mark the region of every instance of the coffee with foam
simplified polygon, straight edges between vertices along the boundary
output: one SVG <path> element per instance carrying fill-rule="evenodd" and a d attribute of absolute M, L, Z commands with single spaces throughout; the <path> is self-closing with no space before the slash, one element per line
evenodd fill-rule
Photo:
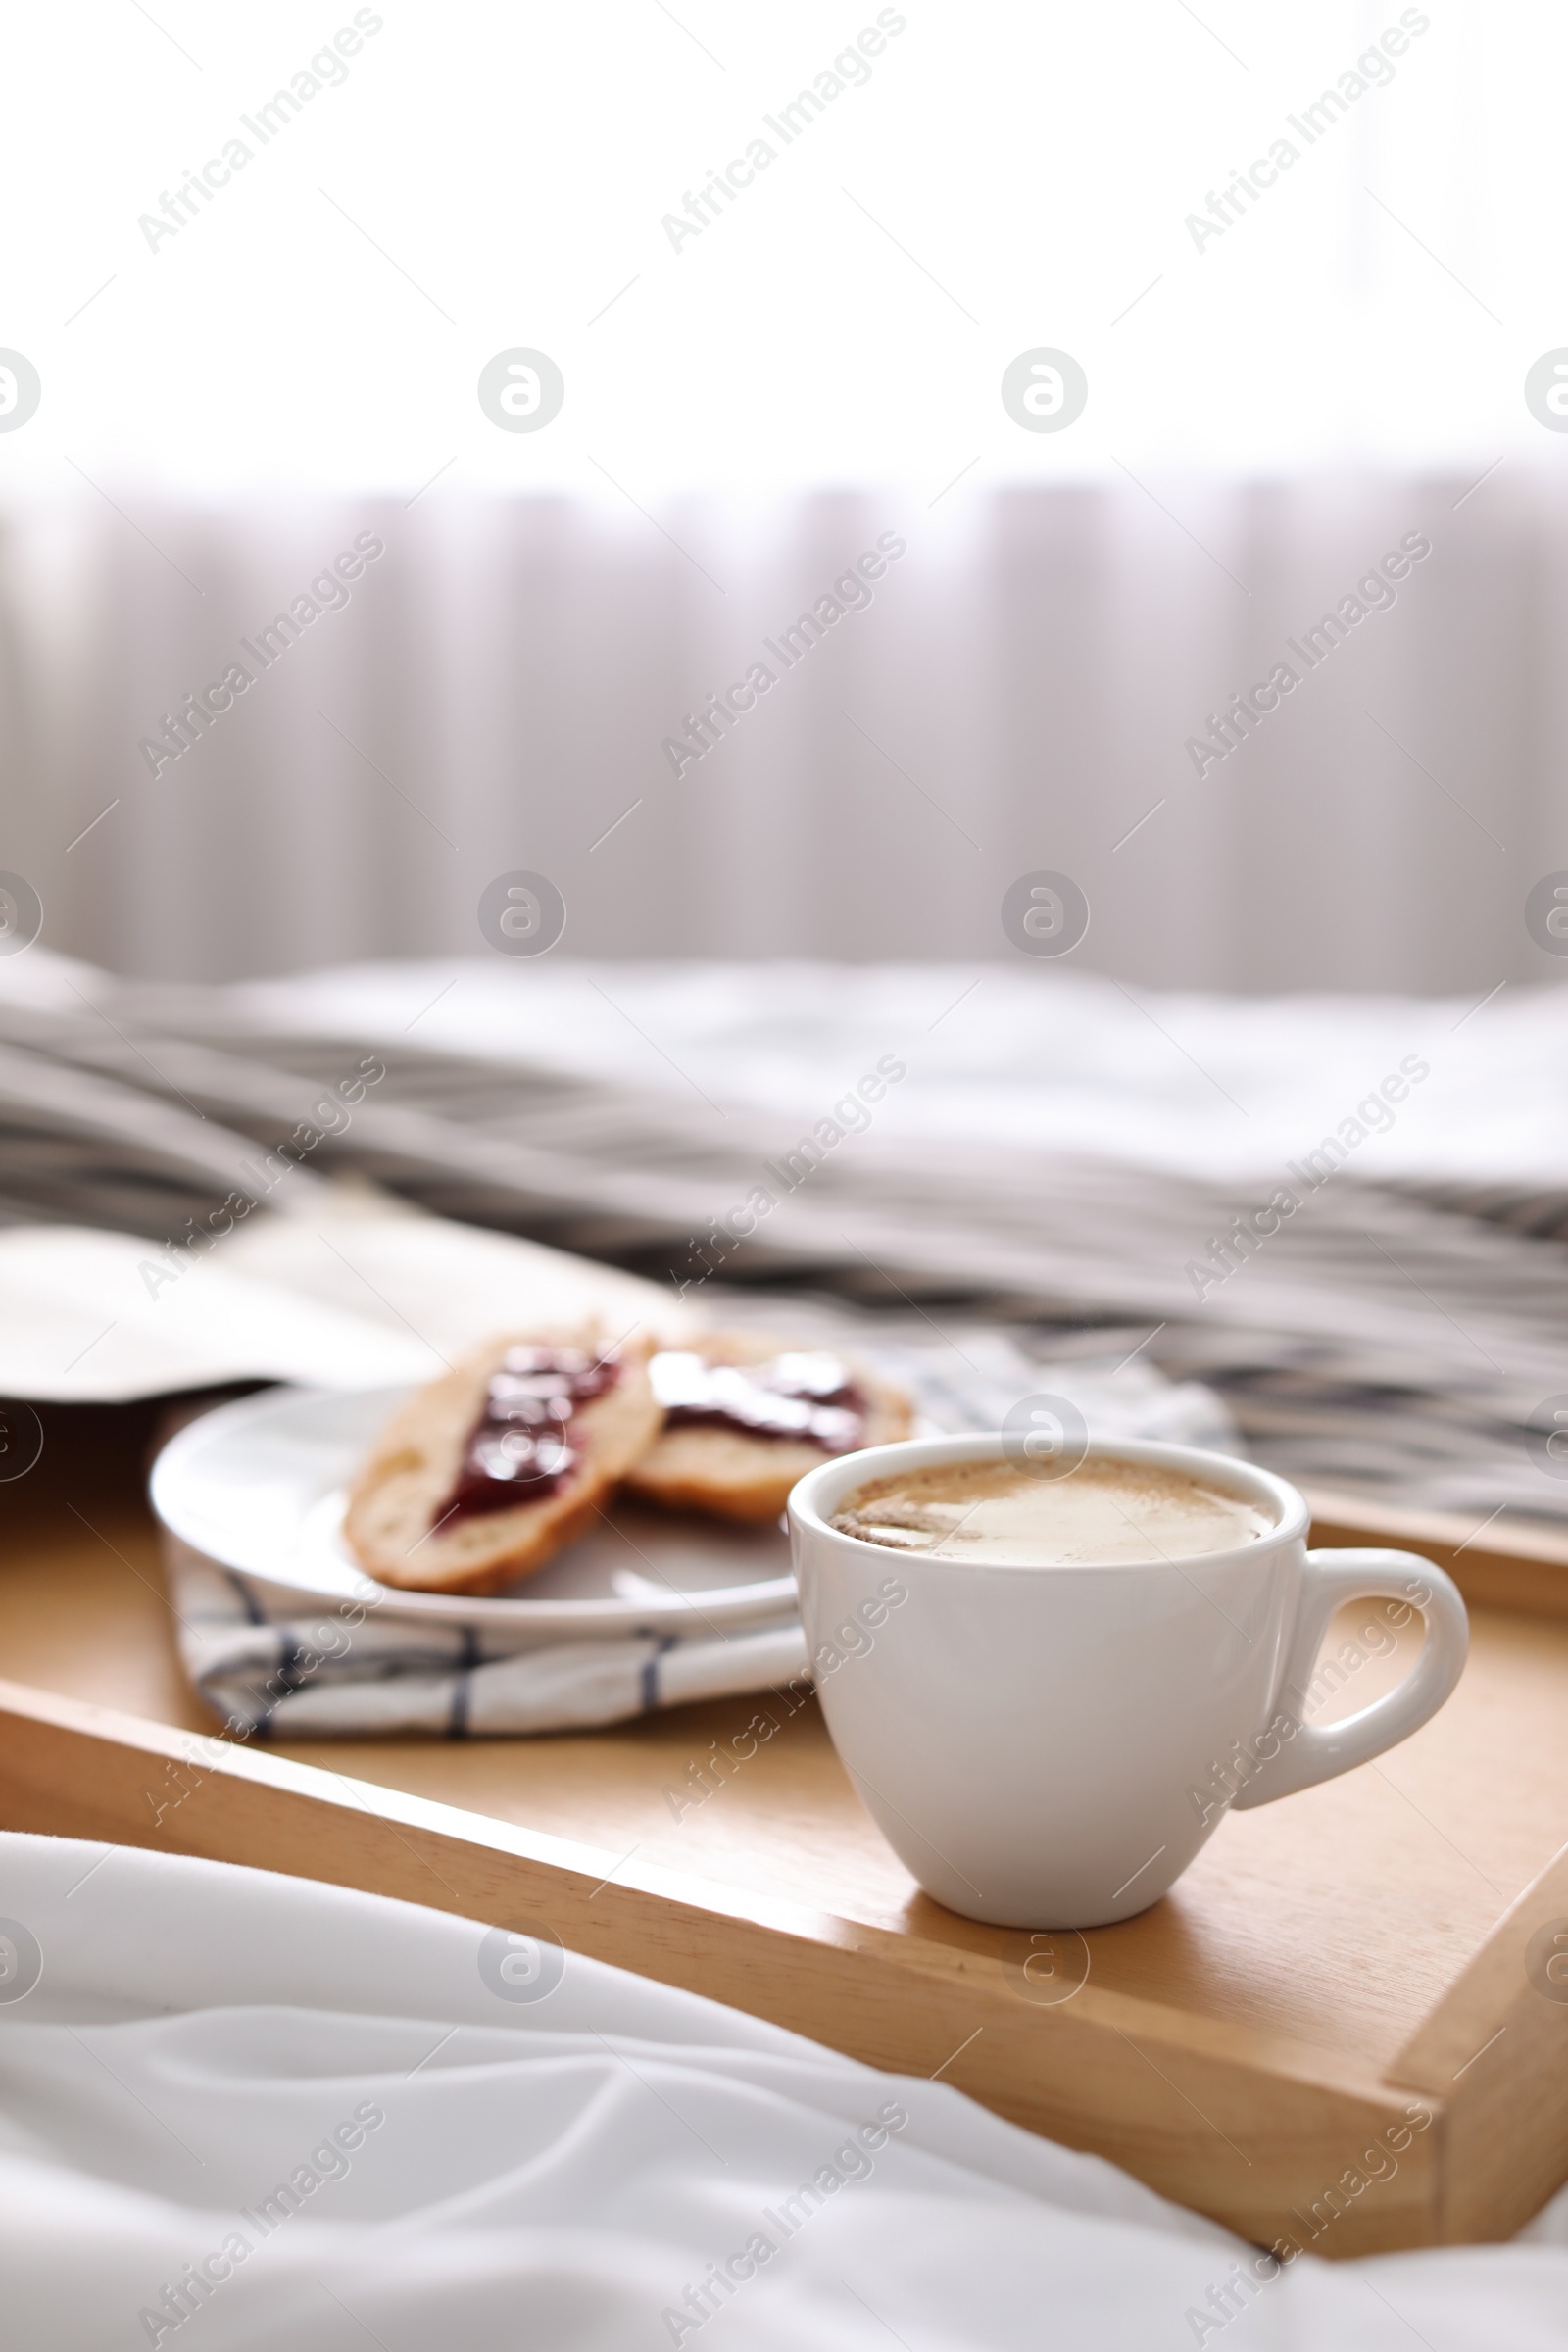
<path fill-rule="evenodd" d="M 1146 1564 L 1236 1549 L 1273 1531 L 1274 1520 L 1258 1503 L 1165 1466 L 1092 1456 L 1066 1477 L 1043 1478 L 1032 1467 L 1004 1460 L 937 1464 L 869 1483 L 852 1493 L 830 1522 L 838 1532 L 889 1548 L 985 1565 Z"/>

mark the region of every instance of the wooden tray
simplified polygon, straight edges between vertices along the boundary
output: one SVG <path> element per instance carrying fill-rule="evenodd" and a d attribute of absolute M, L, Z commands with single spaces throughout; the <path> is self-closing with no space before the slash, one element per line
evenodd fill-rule
<path fill-rule="evenodd" d="M 0 1686 L 0 1824 L 215 1857 L 354 1886 L 502 1924 L 547 1923 L 568 1946 L 721 1999 L 889 2069 L 942 2078 L 1027 2128 L 1106 2156 L 1160 2190 L 1264 2243 L 1287 2237 L 1327 2257 L 1509 2235 L 1568 2175 L 1568 2006 L 1543 1972 L 1551 1931 L 1568 1923 L 1568 1542 L 1541 1533 L 1510 1536 L 1318 1498 L 1318 1540 L 1418 1544 L 1454 1572 L 1475 1613 L 1473 1661 L 1448 1707 L 1403 1747 L 1342 1780 L 1226 1822 L 1170 1897 L 1137 1920 L 1082 1937 L 1033 1938 L 961 1921 L 917 1891 L 849 1789 L 814 1707 L 764 1696 L 682 1709 L 606 1733 L 486 1742 L 347 1742 L 264 1751 L 219 1742 L 177 1671 L 131 1414 L 56 1414 L 42 1465 L 0 1495 L 0 1669 L 22 1680 Z M 1415 1627 L 1392 1656 L 1367 1661 L 1316 1720 L 1356 1708 L 1403 1670 Z M 719 1771 L 714 1764 L 764 1705 L 781 1728 L 756 1754 Z M 713 1791 L 695 1804 L 671 1801 L 706 1761 Z"/>

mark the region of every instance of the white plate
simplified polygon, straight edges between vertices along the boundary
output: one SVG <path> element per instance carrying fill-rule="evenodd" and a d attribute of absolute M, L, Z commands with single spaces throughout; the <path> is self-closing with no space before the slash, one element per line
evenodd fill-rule
<path fill-rule="evenodd" d="M 153 1508 L 169 1530 L 205 1556 L 279 1590 L 334 1601 L 374 1599 L 378 1616 L 610 1637 L 637 1629 L 674 1632 L 767 1617 L 788 1607 L 796 1595 L 787 1537 L 776 1526 L 754 1529 L 616 1504 L 599 1526 L 505 1595 L 482 1598 L 393 1590 L 365 1574 L 341 1535 L 348 1484 L 384 1423 L 412 1390 L 398 1387 L 357 1392 L 271 1389 L 207 1414 L 179 1433 L 160 1454 L 150 1480 Z"/>

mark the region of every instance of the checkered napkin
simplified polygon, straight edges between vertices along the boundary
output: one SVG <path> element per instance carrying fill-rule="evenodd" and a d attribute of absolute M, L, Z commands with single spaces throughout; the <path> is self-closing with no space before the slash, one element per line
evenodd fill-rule
<path fill-rule="evenodd" d="M 793 1604 L 773 1618 L 725 1631 L 693 1608 L 690 1634 L 636 1632 L 610 1639 L 553 1639 L 528 1626 L 476 1628 L 379 1616 L 375 1608 L 305 1599 L 207 1560 L 165 1531 L 165 1557 L 183 1665 L 205 1702 L 238 1736 L 278 1741 L 422 1734 L 450 1738 L 532 1734 L 608 1724 L 691 1701 L 776 1688 L 808 1672 L 805 1635 Z M 1036 1360 L 1007 1334 L 964 1329 L 939 1345 L 858 1347 L 884 1374 L 907 1387 L 928 1422 L 946 1430 L 996 1429 L 1019 1398 L 1044 1392 L 1073 1402 L 1095 1437 L 1143 1436 L 1235 1450 L 1234 1433 L 1219 1399 L 1199 1384 L 1172 1385 L 1140 1362 Z"/>

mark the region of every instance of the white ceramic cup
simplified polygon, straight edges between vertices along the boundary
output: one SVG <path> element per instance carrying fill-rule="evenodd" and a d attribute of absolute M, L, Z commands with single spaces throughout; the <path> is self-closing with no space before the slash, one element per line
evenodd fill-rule
<path fill-rule="evenodd" d="M 1088 1928 L 1124 1920 L 1165 1894 L 1230 1807 L 1258 1806 L 1353 1768 L 1414 1733 L 1452 1691 L 1468 1652 L 1467 1613 L 1452 1580 L 1421 1555 L 1396 1550 L 1307 1550 L 1308 1508 L 1293 1486 L 1252 1464 L 1180 1446 L 1126 1440 L 1091 1446 L 1089 1456 L 1167 1466 L 1254 1502 L 1274 1524 L 1238 1548 L 1150 1564 L 1014 1565 L 924 1557 L 843 1535 L 828 1523 L 858 1487 L 930 1465 L 1018 1457 L 1000 1435 L 917 1439 L 838 1457 L 804 1477 L 790 1495 L 789 1519 L 807 1641 L 830 1735 L 864 1803 L 919 1885 L 951 1909 L 993 1924 L 1031 1929 Z M 1329 1727 L 1310 1722 L 1319 1649 L 1331 1617 L 1344 1603 L 1382 1596 L 1426 1624 L 1420 1659 L 1396 1689 Z"/>

